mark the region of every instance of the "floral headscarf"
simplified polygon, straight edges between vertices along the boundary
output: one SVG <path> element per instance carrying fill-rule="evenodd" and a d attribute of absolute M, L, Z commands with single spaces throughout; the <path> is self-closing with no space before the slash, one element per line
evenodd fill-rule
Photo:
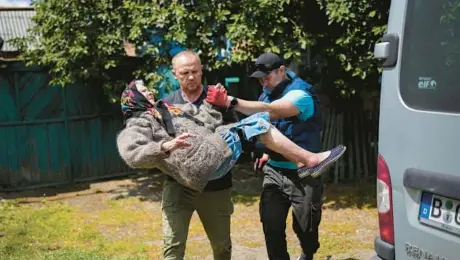
<path fill-rule="evenodd" d="M 154 107 L 154 105 L 147 100 L 142 93 L 138 92 L 137 85 L 139 84 L 143 84 L 139 81 L 134 80 L 130 82 L 123 92 L 121 98 L 121 109 L 124 117 L 125 123 L 129 118 L 138 116 L 144 112 L 148 112 L 157 118 L 162 118 L 158 112 Z"/>
<path fill-rule="evenodd" d="M 170 136 L 175 136 L 175 132 L 174 127 L 172 123 L 171 114 L 178 115 L 182 115 L 184 114 L 182 110 L 176 107 L 170 105 L 160 100 L 153 104 L 148 101 L 143 94 L 139 92 L 137 88 L 138 84 L 143 84 L 142 81 L 133 80 L 135 81 L 130 82 L 123 92 L 121 98 L 121 108 L 124 118 L 125 125 L 128 119 L 134 117 L 139 117 L 142 113 L 147 112 L 153 116 L 157 121 L 161 123 Z M 197 121 L 192 116 L 192 120 Z"/>

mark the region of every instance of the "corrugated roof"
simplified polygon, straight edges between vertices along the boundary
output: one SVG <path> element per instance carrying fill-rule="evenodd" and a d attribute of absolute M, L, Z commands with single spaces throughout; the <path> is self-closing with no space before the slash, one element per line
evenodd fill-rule
<path fill-rule="evenodd" d="M 12 46 L 8 41 L 13 38 L 19 37 L 23 37 L 27 35 L 27 28 L 33 25 L 31 18 L 35 14 L 35 10 L 32 8 L 0 8 L 0 36 L 5 40 L 3 47 L 1 51 L 7 52 L 16 51 L 17 49 Z"/>

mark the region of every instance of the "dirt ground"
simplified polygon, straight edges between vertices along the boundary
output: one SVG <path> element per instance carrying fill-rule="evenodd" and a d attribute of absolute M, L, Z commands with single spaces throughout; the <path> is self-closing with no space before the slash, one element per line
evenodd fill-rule
<path fill-rule="evenodd" d="M 324 198 L 325 200 L 322 223 L 320 227 L 321 248 L 316 259 L 370 259 L 373 255 L 372 245 L 374 238 L 377 234 L 377 215 L 374 202 L 375 190 L 372 184 L 358 184 L 354 183 L 340 186 L 326 185 Z M 139 202 L 131 206 L 135 210 L 141 210 L 157 219 L 161 214 L 160 204 L 161 196 L 161 186 L 164 176 L 160 174 L 141 174 L 120 179 L 91 183 L 78 184 L 71 187 L 42 189 L 17 193 L 0 193 L 0 199 L 15 199 L 25 203 L 39 204 L 42 200 L 64 202 L 84 213 L 97 214 L 108 207 L 107 201 L 117 201 L 135 198 Z M 232 219 L 233 259 L 267 259 L 264 242 L 264 238 L 258 214 L 258 196 L 261 185 L 262 176 L 255 176 L 247 167 L 239 166 L 234 172 L 234 182 L 233 186 L 234 194 L 235 212 Z M 212 259 L 209 244 L 196 214 L 194 214 L 191 225 L 186 257 L 190 259 Z M 115 234 L 130 234 L 136 236 L 142 236 L 146 225 L 128 225 L 118 226 L 116 233 L 106 228 L 100 228 L 100 232 L 109 237 Z M 291 228 L 291 215 L 288 216 L 287 239 L 292 260 L 297 258 L 300 252 L 296 237 Z M 160 259 L 162 241 L 161 236 L 161 227 L 157 227 L 160 221 L 155 228 L 155 238 L 145 242 L 156 246 L 158 251 L 153 259 Z"/>

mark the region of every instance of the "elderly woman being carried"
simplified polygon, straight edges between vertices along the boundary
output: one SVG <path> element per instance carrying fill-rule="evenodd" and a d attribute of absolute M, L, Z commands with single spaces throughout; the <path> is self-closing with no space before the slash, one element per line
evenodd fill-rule
<path fill-rule="evenodd" d="M 211 105 L 205 102 L 199 108 L 192 104 L 172 106 L 161 101 L 155 102 L 152 92 L 148 91 L 146 87 L 133 81 L 125 89 L 121 97 L 122 109 L 125 119 L 125 127 L 119 134 L 117 138 L 118 152 L 129 167 L 149 169 L 156 168 L 169 175 L 181 184 L 193 190 L 201 191 L 209 180 L 220 178 L 230 170 L 235 164 L 242 152 L 242 142 L 253 142 L 257 140 L 264 144 L 267 148 L 281 154 L 285 157 L 299 165 L 299 176 L 304 177 L 308 176 L 317 177 L 342 156 L 346 149 L 345 146 L 339 145 L 331 150 L 320 153 L 312 153 L 301 148 L 291 141 L 270 124 L 270 117 L 268 113 L 258 113 L 248 117 L 236 123 L 223 125 L 222 114 Z"/>

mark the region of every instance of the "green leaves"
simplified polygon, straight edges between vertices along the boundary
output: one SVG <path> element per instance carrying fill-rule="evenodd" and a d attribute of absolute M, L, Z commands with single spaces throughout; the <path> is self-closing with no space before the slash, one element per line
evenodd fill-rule
<path fill-rule="evenodd" d="M 80 1 L 62 1 L 52 0 L 48 1 L 35 1 L 36 15 L 32 18 L 36 26 L 29 31 L 29 37 L 22 39 L 18 39 L 18 47 L 22 52 L 22 56 L 30 66 L 38 64 L 49 68 L 52 78 L 52 84 L 67 85 L 77 81 L 83 81 L 91 77 L 108 78 L 108 70 L 116 66 L 124 52 L 122 44 L 127 31 L 123 18 L 124 14 L 120 6 L 115 5 L 113 1 L 106 0 L 96 1 L 89 1 L 83 6 Z"/>
<path fill-rule="evenodd" d="M 328 31 L 322 40 L 328 47 L 328 51 L 323 51 L 326 60 L 330 63 L 340 65 L 332 70 L 328 70 L 329 76 L 337 79 L 336 82 L 340 82 L 340 91 L 344 91 L 345 87 L 357 94 L 361 91 L 365 91 L 364 87 L 372 86 L 377 87 L 377 81 L 380 71 L 379 62 L 373 59 L 373 50 L 374 44 L 380 40 L 386 30 L 387 19 L 390 1 L 350 0 L 317 0 L 316 2 L 324 12 L 326 16 L 328 26 L 322 30 Z"/>
<path fill-rule="evenodd" d="M 201 53 L 202 60 L 209 70 L 237 63 L 250 61 L 263 51 L 282 53 L 288 58 L 300 58 L 299 49 L 305 49 L 313 42 L 300 26 L 296 25 L 284 11 L 293 2 L 286 0 L 222 1 L 205 0 L 196 2 L 195 6 L 185 5 L 182 1 L 172 0 L 167 4 L 157 1 L 115 1 L 111 0 L 87 1 L 83 6 L 80 1 L 73 0 L 67 1 L 50 0 L 34 2 L 37 14 L 33 19 L 36 25 L 31 31 L 30 37 L 17 41 L 17 45 L 23 52 L 23 57 L 31 64 L 39 64 L 51 68 L 52 78 L 57 83 L 65 85 L 91 77 L 112 81 L 110 71 L 118 66 L 125 54 L 123 44 L 126 40 L 136 46 L 136 51 L 144 57 L 145 63 L 135 75 L 154 81 L 160 77 L 151 75 L 158 64 L 169 64 L 171 59 L 167 51 L 170 43 L 175 42 Z M 219 61 L 217 54 L 225 47 L 225 43 L 221 38 L 230 40 L 232 44 L 232 55 Z M 152 30 L 162 30 L 162 39 L 151 44 Z M 36 48 L 31 49 L 26 46 L 31 43 L 37 44 Z"/>
<path fill-rule="evenodd" d="M 155 88 L 161 78 L 156 69 L 163 64 L 169 67 L 171 59 L 169 52 L 172 43 L 178 43 L 184 47 L 198 52 L 206 70 L 214 70 L 237 63 L 253 62 L 254 58 L 264 51 L 269 51 L 283 55 L 286 60 L 305 62 L 305 54 L 315 46 L 315 55 L 323 57 L 327 64 L 340 64 L 327 69 L 327 73 L 334 73 L 333 77 L 342 77 L 345 85 L 354 78 L 365 79 L 378 73 L 378 68 L 371 58 L 373 44 L 379 39 L 386 29 L 386 20 L 389 1 L 328 0 L 306 1 L 274 0 L 247 0 L 226 1 L 204 0 L 190 2 L 177 0 L 165 1 L 148 1 L 128 0 L 122 1 L 106 0 L 81 2 L 76 0 L 49 0 L 33 2 L 37 13 L 33 19 L 36 26 L 30 30 L 30 36 L 25 39 L 15 39 L 15 43 L 22 52 L 22 57 L 30 64 L 36 64 L 50 68 L 53 84 L 67 85 L 77 81 L 85 81 L 96 80 L 104 83 L 107 90 L 115 96 L 128 80 L 137 77 L 143 78 L 150 87 Z M 124 46 L 126 42 L 133 44 L 138 55 L 142 57 L 142 63 L 127 69 L 122 65 L 126 57 Z M 226 40 L 231 41 L 231 54 L 219 60 L 218 55 L 226 47 Z M 160 34 L 163 38 L 155 38 L 155 33 Z"/>

